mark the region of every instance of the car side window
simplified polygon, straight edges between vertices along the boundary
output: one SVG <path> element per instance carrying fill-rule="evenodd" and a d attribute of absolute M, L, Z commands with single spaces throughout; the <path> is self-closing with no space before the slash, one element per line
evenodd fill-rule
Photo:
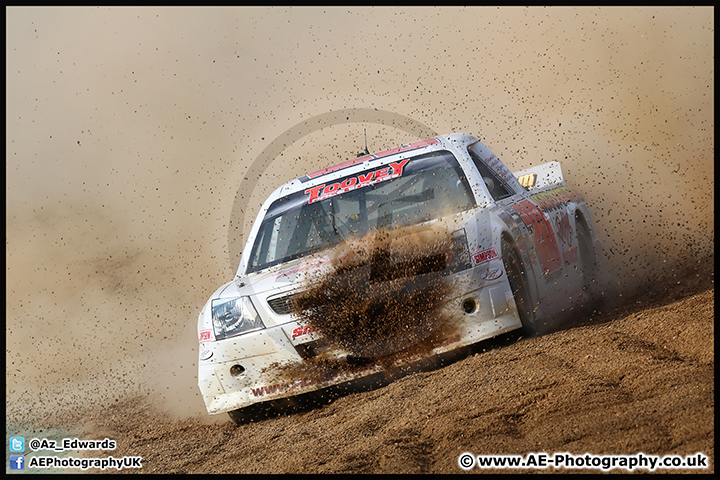
<path fill-rule="evenodd" d="M 469 150 L 470 155 L 475 165 L 484 181 L 487 188 L 492 198 L 496 201 L 512 196 L 515 193 L 512 188 L 491 169 L 487 166 L 477 154 L 471 150 Z"/>

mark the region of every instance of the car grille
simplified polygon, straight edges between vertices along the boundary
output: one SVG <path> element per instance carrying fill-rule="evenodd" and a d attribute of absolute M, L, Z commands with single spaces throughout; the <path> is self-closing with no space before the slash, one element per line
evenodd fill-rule
<path fill-rule="evenodd" d="M 292 313 L 292 302 L 291 304 L 293 294 L 266 300 L 273 312 L 279 315 L 288 315 Z"/>

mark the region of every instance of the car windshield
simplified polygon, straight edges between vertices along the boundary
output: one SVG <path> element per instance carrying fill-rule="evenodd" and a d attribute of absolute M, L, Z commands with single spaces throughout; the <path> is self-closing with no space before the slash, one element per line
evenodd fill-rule
<path fill-rule="evenodd" d="M 404 159 L 356 174 L 337 179 L 281 198 L 272 203 L 261 225 L 252 249 L 247 269 L 248 273 L 262 269 L 334 246 L 350 237 L 363 235 L 374 229 L 405 226 L 424 222 L 461 212 L 474 207 L 475 202 L 466 178 L 453 154 L 443 150 Z"/>

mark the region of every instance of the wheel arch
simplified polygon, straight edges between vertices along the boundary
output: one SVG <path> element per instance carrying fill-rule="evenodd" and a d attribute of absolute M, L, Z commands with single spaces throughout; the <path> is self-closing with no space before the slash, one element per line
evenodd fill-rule
<path fill-rule="evenodd" d="M 578 229 L 584 228 L 588 235 L 590 243 L 590 248 L 594 263 L 597 269 L 599 258 L 594 239 L 595 238 L 590 224 L 583 213 L 582 209 L 577 208 L 574 215 L 575 219 L 575 232 L 576 240 L 578 237 Z M 578 249 L 581 246 L 578 244 Z"/>
<path fill-rule="evenodd" d="M 505 240 L 511 248 L 516 250 L 523 262 L 527 283 L 530 287 L 530 295 L 532 303 L 536 308 L 536 315 L 539 311 L 537 308 L 540 303 L 540 292 L 538 287 L 537 278 L 535 274 L 533 265 L 529 260 L 529 258 L 524 249 L 519 246 L 518 243 L 513 236 L 508 230 L 502 230 L 500 237 L 500 244 L 502 250 L 503 240 Z M 503 256 L 504 252 L 499 253 Z"/>
<path fill-rule="evenodd" d="M 590 233 L 590 229 L 587 221 L 581 209 L 577 208 L 576 207 L 574 214 L 576 226 L 576 229 L 578 225 L 583 225 Z"/>

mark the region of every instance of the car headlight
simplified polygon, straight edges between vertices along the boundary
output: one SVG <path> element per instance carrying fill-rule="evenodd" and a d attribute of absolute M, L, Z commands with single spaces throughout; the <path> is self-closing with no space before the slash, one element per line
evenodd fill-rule
<path fill-rule="evenodd" d="M 245 296 L 227 299 L 212 299 L 212 318 L 216 341 L 244 333 L 265 328 L 261 319 L 248 297 Z"/>

